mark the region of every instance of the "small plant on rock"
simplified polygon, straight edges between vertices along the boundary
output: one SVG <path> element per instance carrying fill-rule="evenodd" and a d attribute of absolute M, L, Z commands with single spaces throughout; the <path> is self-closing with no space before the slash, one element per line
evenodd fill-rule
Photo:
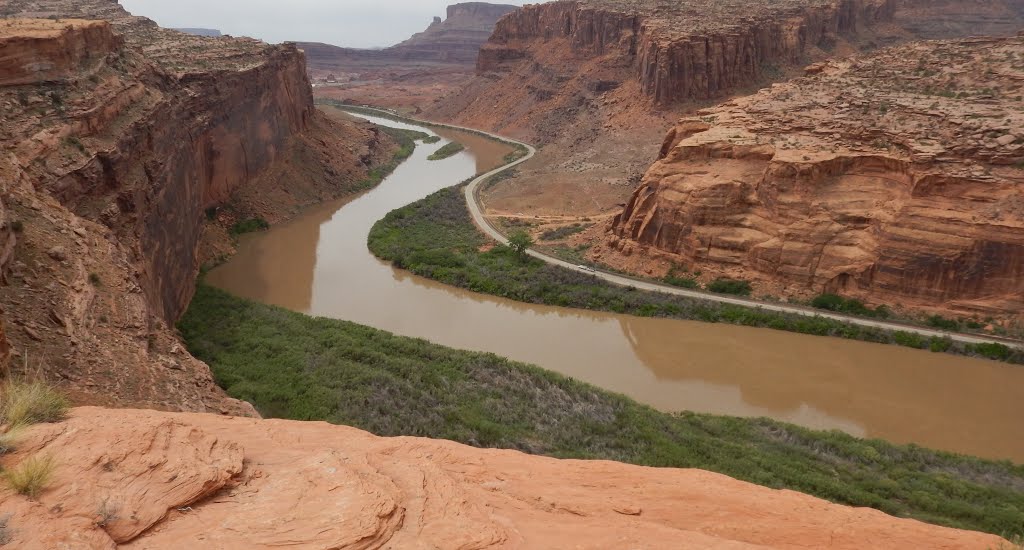
<path fill-rule="evenodd" d="M 43 456 L 35 455 L 24 460 L 16 467 L 3 473 L 3 475 L 11 489 L 34 500 L 51 482 L 56 465 L 55 459 L 49 455 Z"/>
<path fill-rule="evenodd" d="M 16 426 L 27 425 L 36 423 L 55 422 L 62 420 L 66 417 L 69 406 L 67 399 L 54 389 L 42 382 L 8 382 L 0 391 L 0 423 Z"/>

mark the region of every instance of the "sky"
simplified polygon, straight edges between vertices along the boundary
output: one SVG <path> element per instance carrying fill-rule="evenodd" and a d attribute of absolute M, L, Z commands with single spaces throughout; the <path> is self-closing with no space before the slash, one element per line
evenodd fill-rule
<path fill-rule="evenodd" d="M 447 5 L 460 0 L 120 0 L 122 5 L 133 14 L 148 17 L 164 27 L 193 27 L 212 28 L 236 36 L 249 36 L 273 43 L 288 41 L 322 42 L 340 46 L 365 48 L 386 47 L 402 41 L 427 27 L 435 15 L 444 19 Z M 540 0 L 495 0 L 495 2 L 522 5 Z"/>

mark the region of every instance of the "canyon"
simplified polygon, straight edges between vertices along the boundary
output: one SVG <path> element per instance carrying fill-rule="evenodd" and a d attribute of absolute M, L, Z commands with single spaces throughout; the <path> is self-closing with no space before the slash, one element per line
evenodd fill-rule
<path fill-rule="evenodd" d="M 328 118 L 315 110 L 302 54 L 294 45 L 270 46 L 254 40 L 191 36 L 160 28 L 147 19 L 131 16 L 115 2 L 97 0 L 90 2 L 7 2 L 6 9 L 24 17 L 0 20 L 0 102 L 4 115 L 0 126 L 3 224 L 0 260 L 7 284 L 0 288 L 0 298 L 15 375 L 37 375 L 67 388 L 77 402 L 255 415 L 250 405 L 226 397 L 214 382 L 208 368 L 183 350 L 172 327 L 189 303 L 203 255 L 204 236 L 223 234 L 236 217 L 283 218 L 303 206 L 348 192 L 396 147 L 389 138 L 368 125 Z"/>
<path fill-rule="evenodd" d="M 915 44 L 883 51 L 874 55 L 807 67 L 808 75 L 695 113 L 669 130 L 660 156 L 621 213 L 612 222 L 609 244 L 592 252 L 615 264 L 625 264 L 636 251 L 649 263 L 660 262 L 663 273 L 677 264 L 709 273 L 765 282 L 762 287 L 786 296 L 812 296 L 828 291 L 898 307 L 930 308 L 978 317 L 1019 315 L 1024 308 L 1024 171 L 1024 121 L 1020 82 L 1024 79 L 1024 37 Z"/>
<path fill-rule="evenodd" d="M 365 103 L 418 112 L 441 97 L 458 89 L 461 84 L 471 79 L 480 48 L 488 40 L 498 20 L 515 10 L 518 6 L 478 2 L 468 2 L 448 5 L 445 20 L 437 16 L 427 29 L 398 44 L 382 49 L 361 49 L 340 47 L 328 44 L 301 42 L 297 45 L 307 53 L 310 75 L 316 85 L 317 96 L 359 104 Z"/>
<path fill-rule="evenodd" d="M 516 451 L 472 448 L 451 442 L 409 437 L 381 438 L 356 429 L 322 423 L 220 417 L 211 415 L 88 408 L 76 408 L 66 422 L 32 427 L 10 461 L 14 464 L 30 454 L 52 456 L 57 462 L 53 487 L 34 500 L 0 490 L 0 506 L 8 514 L 4 531 L 16 547 L 27 550 L 59 547 L 81 549 L 214 547 L 221 549 L 287 546 L 307 548 L 606 548 L 610 545 L 633 548 L 696 547 L 703 548 L 883 548 L 986 549 L 1009 545 L 999 537 L 895 518 L 871 509 L 844 507 L 795 492 L 764 488 L 707 471 L 640 467 L 602 461 L 570 461 L 525 455 Z"/>
<path fill-rule="evenodd" d="M 284 224 L 311 204 L 372 203 L 343 223 L 366 228 L 393 206 L 363 192 L 405 145 L 379 126 L 315 104 L 313 97 L 372 101 L 521 137 L 541 145 L 537 160 L 485 194 L 495 216 L 588 219 L 589 227 L 576 237 L 601 262 L 654 276 L 678 265 L 753 279 L 762 288 L 795 295 L 826 289 L 864 298 L 1001 316 L 1022 308 L 1021 109 L 1023 38 L 989 38 L 911 45 L 860 58 L 845 55 L 926 35 L 942 38 L 978 28 L 1002 34 L 1021 13 L 1013 2 L 980 0 L 965 24 L 964 7 L 950 1 L 923 15 L 916 0 L 788 0 L 772 6 L 745 1 L 670 3 L 651 0 L 560 1 L 525 7 L 458 3 L 424 32 L 384 52 L 342 53 L 331 47 L 176 32 L 126 12 L 113 0 L 8 0 L 0 24 L 0 363 L 0 415 L 7 415 L 12 381 L 45 380 L 77 405 L 65 419 L 31 426 L 0 419 L 0 547 L 77 549 L 213 547 L 414 548 L 657 547 L 764 548 L 1001 548 L 1012 544 L 998 536 L 934 525 L 745 482 L 705 470 L 645 467 L 597 460 L 565 460 L 414 437 L 382 437 L 338 424 L 262 419 L 253 404 L 228 396 L 207 365 L 190 354 L 175 326 L 191 302 L 201 273 L 258 240 L 237 241 L 240 224 Z M 785 452 L 798 436 L 828 468 L 826 498 L 862 504 L 886 490 L 864 482 L 856 498 L 845 495 L 845 455 L 825 448 L 831 434 L 708 416 L 706 430 L 760 430 Z M 1019 496 L 1019 466 L 900 447 L 913 467 L 964 467 L 943 480 L 968 478 L 976 495 Z M 459 178 L 507 161 L 508 150 L 475 134 L 443 131 L 485 154 L 437 162 Z M 549 384 L 557 411 L 598 402 L 595 388 L 522 366 Z M 52 480 L 31 497 L 18 494 L 9 475 L 42 456 L 53 461 Z M 353 325 L 367 339 L 399 348 L 410 369 L 447 352 Z M 392 291 L 420 284 L 451 307 L 446 291 L 374 260 L 376 283 Z M 370 288 L 334 271 L 319 279 L 346 300 L 375 299 Z M 623 340 L 679 340 L 677 330 L 633 332 L 629 319 L 601 320 Z M 784 408 L 809 415 L 805 397 L 772 374 L 761 386 L 786 386 Z M 983 381 L 1009 395 L 989 395 L 983 404 L 995 412 L 1016 410 L 1011 385 Z M 361 232 L 332 251 L 343 268 L 367 248 Z M 289 240 L 291 264 L 318 265 L 321 249 Z M 438 309 L 418 308 L 438 332 L 480 317 L 439 315 Z M 398 396 L 378 372 L 329 384 L 370 384 L 377 395 Z M 535 331 L 577 316 L 572 311 L 530 312 Z M 874 446 L 846 437 L 859 462 L 883 462 Z M 807 75 L 712 107 L 712 102 L 803 71 Z M 407 164 L 405 193 L 426 193 L 422 170 Z M 609 402 L 655 419 L 659 413 L 613 394 Z M 465 295 L 460 301 L 509 314 L 516 308 Z M 318 208 L 315 223 L 297 230 L 322 231 L 336 211 Z M 659 448 L 660 423 L 631 445 Z M 991 526 L 924 514 L 917 517 L 997 532 Z M 407 322 L 377 300 L 366 311 Z M 270 356 L 286 353 L 268 338 L 255 347 Z M 620 410 L 585 410 L 610 431 L 607 416 Z M 571 401 L 560 387 L 591 395 L 592 401 Z M 844 348 L 822 337 L 820 357 Z M 741 442 L 722 452 L 748 454 L 741 435 L 726 434 Z M 380 358 L 353 346 L 352 362 Z M 571 446 L 551 455 L 594 457 Z M 259 287 L 261 274 L 250 268 L 242 277 Z M 800 463 L 757 464 L 755 473 Z M 488 405 L 500 411 L 506 405 L 497 391 Z M 313 292 L 297 298 L 313 312 Z M 480 415 L 474 430 L 494 430 Z"/>
<path fill-rule="evenodd" d="M 534 236 L 578 222 L 586 231 L 554 244 L 585 251 L 588 259 L 646 277 L 661 277 L 678 267 L 700 272 L 702 283 L 716 276 L 749 276 L 761 296 L 805 299 L 825 291 L 840 291 L 876 304 L 893 303 L 917 312 L 998 317 L 1009 324 L 1020 307 L 1020 288 L 1011 282 L 1015 268 L 978 269 L 978 263 L 991 263 L 980 250 L 959 269 L 933 271 L 933 276 L 948 281 L 969 272 L 968 282 L 942 282 L 923 275 L 901 280 L 899 275 L 880 275 L 878 285 L 838 269 L 828 276 L 807 275 L 818 268 L 813 254 L 806 259 L 800 284 L 784 272 L 789 268 L 763 255 L 746 266 L 724 251 L 743 239 L 752 222 L 735 219 L 731 237 L 721 239 L 716 258 L 707 262 L 696 238 L 686 245 L 661 245 L 672 238 L 669 230 L 655 239 L 658 223 L 643 225 L 649 234 L 639 238 L 640 220 L 616 221 L 634 215 L 635 193 L 648 192 L 659 168 L 664 129 L 714 115 L 710 107 L 734 95 L 747 95 L 773 82 L 801 76 L 804 67 L 832 57 L 839 59 L 924 38 L 955 38 L 982 33 L 1006 37 L 1024 26 L 1024 3 L 1014 0 L 985 0 L 977 2 L 854 1 L 788 2 L 778 5 L 688 2 L 675 5 L 649 1 L 561 1 L 525 7 L 501 20 L 492 38 L 482 47 L 476 79 L 428 109 L 426 115 L 499 131 L 542 145 L 536 158 L 508 179 L 481 193 L 489 215 L 498 225 L 525 220 Z M 939 245 L 948 229 L 922 241 L 908 238 L 906 248 L 941 246 L 919 257 L 902 257 L 901 263 L 958 262 L 948 244 Z M 999 102 L 1002 107 L 982 108 L 970 117 L 1014 109 L 1011 74 L 1001 81 L 1006 94 L 997 99 L 974 96 L 960 103 Z M 660 196 L 660 216 L 685 216 L 684 195 Z M 914 125 L 899 131 L 896 115 L 889 118 L 887 133 L 912 133 Z M 726 163 L 709 164 L 709 175 L 721 168 L 723 179 L 733 174 Z M 977 281 L 990 275 L 998 288 L 981 289 Z M 931 165 L 931 173 L 941 173 L 948 164 L 941 160 Z M 988 166 L 986 148 L 980 147 L 979 165 Z M 963 162 L 974 163 L 970 153 L 960 152 Z M 912 288 L 923 285 L 939 287 L 928 291 Z M 913 49 L 890 55 L 917 55 Z M 1000 191 L 1013 198 L 1012 185 Z M 726 221 L 710 219 L 709 224 L 729 225 Z M 882 133 L 865 140 L 890 139 Z M 1000 165 L 1013 164 L 1005 153 Z M 796 98 L 787 108 L 803 106 Z M 1000 169 L 1013 180 L 1013 170 Z M 931 98 L 918 108 L 928 110 Z"/>

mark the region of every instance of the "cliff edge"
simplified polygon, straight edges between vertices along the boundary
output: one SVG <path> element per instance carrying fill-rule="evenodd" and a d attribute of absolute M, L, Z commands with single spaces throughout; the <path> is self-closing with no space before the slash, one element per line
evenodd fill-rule
<path fill-rule="evenodd" d="M 278 217 L 289 214 L 283 210 L 335 196 L 357 186 L 375 161 L 386 155 L 393 142 L 367 125 L 327 119 L 315 109 L 302 53 L 293 45 L 268 45 L 254 40 L 192 36 L 161 28 L 147 19 L 131 16 L 114 1 L 94 0 L 71 3 L 54 1 L 8 2 L 4 12 L 15 17 L 0 20 L 0 195 L 4 222 L 0 229 L 0 301 L 13 356 L 13 374 L 35 374 L 66 386 L 79 403 L 255 414 L 250 405 L 227 398 L 214 382 L 208 368 L 185 352 L 171 328 L 189 303 L 200 266 L 200 242 L 216 208 L 254 189 L 279 199 Z M 258 205 L 243 205 L 238 212 L 259 210 Z"/>
<path fill-rule="evenodd" d="M 810 296 L 825 292 L 839 293 L 871 302 L 979 316 L 1013 317 L 1024 308 L 1024 120 L 1020 84 L 1024 77 L 1024 37 L 917 43 L 873 55 L 809 66 L 807 76 L 698 112 L 679 121 L 667 135 L 660 156 L 611 226 L 609 245 L 593 253 L 623 267 L 661 261 L 661 271 L 674 264 L 761 282 L 763 293 Z"/>
<path fill-rule="evenodd" d="M 26 433 L 17 453 L 3 458 L 5 467 L 14 467 L 28 456 L 52 456 L 57 466 L 52 483 L 34 501 L 0 488 L 0 507 L 9 514 L 5 531 L 15 546 L 27 550 L 59 547 L 80 549 L 213 547 L 221 549 L 287 546 L 309 548 L 720 548 L 724 549 L 803 548 L 853 549 L 876 548 L 986 549 L 1008 544 L 998 537 L 891 517 L 875 510 L 841 506 L 795 492 L 768 489 L 706 471 L 638 467 L 611 462 L 562 460 L 532 456 L 513 451 L 476 449 L 451 442 L 408 437 L 382 438 L 356 429 L 320 423 L 232 418 L 208 415 L 80 408 L 65 423 L 35 426 Z"/>

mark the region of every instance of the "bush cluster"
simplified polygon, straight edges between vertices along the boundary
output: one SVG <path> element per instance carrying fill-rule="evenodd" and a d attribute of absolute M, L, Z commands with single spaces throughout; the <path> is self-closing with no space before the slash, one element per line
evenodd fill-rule
<path fill-rule="evenodd" d="M 459 187 L 451 187 L 391 213 L 372 227 L 369 237 L 369 248 L 377 256 L 413 273 L 451 285 L 525 302 L 606 311 L 652 317 L 666 317 L 770 328 L 800 333 L 899 345 L 933 351 L 981 357 L 1024 364 L 1024 352 L 999 344 L 969 345 L 945 339 L 858 325 L 823 317 L 814 317 L 725 304 L 661 293 L 640 291 L 611 284 L 587 274 L 547 264 L 537 259 L 520 257 L 506 247 L 497 247 L 485 252 L 480 251 L 488 241 L 474 226 Z M 749 290 L 749 282 L 721 279 L 708 285 L 709 291 L 743 293 Z M 690 284 L 680 279 L 678 287 Z"/>
<path fill-rule="evenodd" d="M 769 487 L 796 490 L 848 505 L 872 507 L 900 517 L 911 517 L 939 524 L 1003 534 L 1024 531 L 1024 467 L 855 437 L 839 432 L 814 431 L 766 419 L 746 419 L 694 413 L 665 414 L 625 397 L 538 368 L 484 353 L 461 351 L 339 320 L 315 318 L 238 298 L 202 284 L 179 327 L 191 352 L 211 366 L 220 385 L 232 396 L 252 402 L 264 416 L 340 423 L 388 436 L 407 435 L 447 439 L 481 447 L 507 448 L 556 457 L 612 460 L 657 467 L 703 468 Z M 462 262 L 444 254 L 436 257 L 450 267 L 433 269 L 456 269 Z M 510 252 L 499 252 L 491 258 L 507 258 Z"/>

